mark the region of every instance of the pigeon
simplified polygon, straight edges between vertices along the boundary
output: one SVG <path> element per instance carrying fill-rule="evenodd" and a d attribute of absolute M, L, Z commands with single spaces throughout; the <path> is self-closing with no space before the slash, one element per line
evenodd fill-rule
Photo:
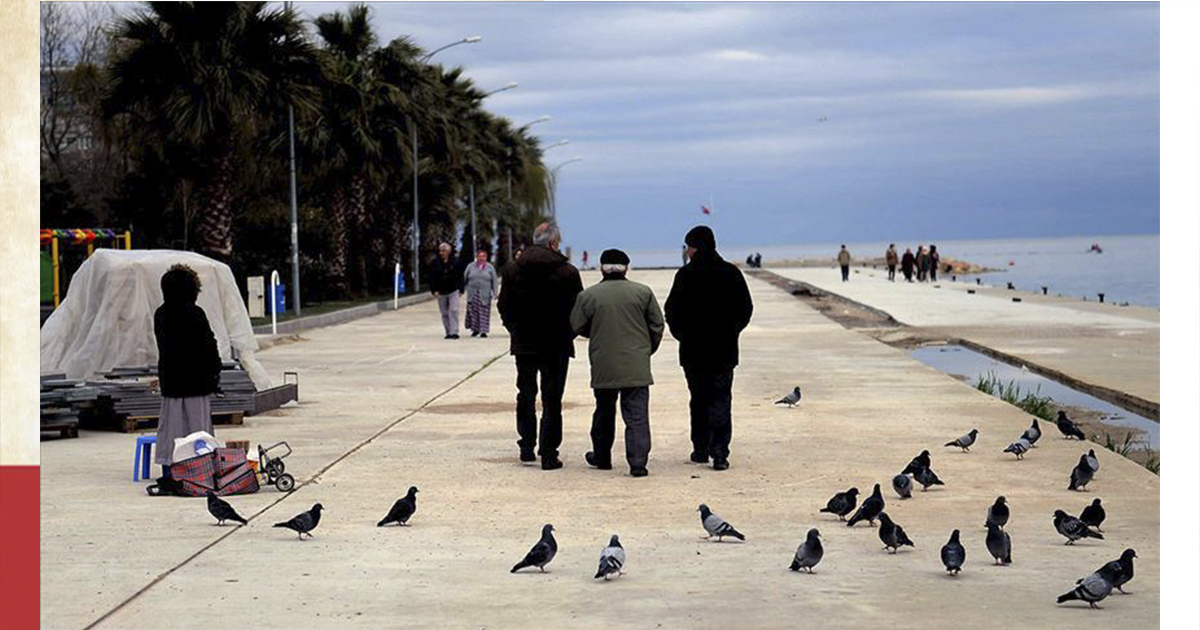
<path fill-rule="evenodd" d="M 960 531 L 956 528 L 952 533 L 949 540 L 941 549 L 941 559 L 948 573 L 956 576 L 960 571 L 965 561 L 966 553 L 964 548 L 959 539 Z"/>
<path fill-rule="evenodd" d="M 309 511 L 303 512 L 287 521 L 274 524 L 273 527 L 278 527 L 290 529 L 298 533 L 298 538 L 302 540 L 304 535 L 312 536 L 310 532 L 318 525 L 323 507 L 320 503 L 316 503 Z"/>
<path fill-rule="evenodd" d="M 1115 588 L 1123 594 L 1129 594 L 1123 590 L 1122 586 L 1130 581 L 1134 576 L 1134 572 L 1133 559 L 1137 557 L 1136 553 L 1132 548 L 1127 548 L 1116 562 L 1120 564 L 1120 571 L 1112 582 L 1114 588 Z"/>
<path fill-rule="evenodd" d="M 800 402 L 802 396 L 800 387 L 796 386 L 793 391 L 774 403 L 775 404 L 786 404 L 790 407 L 793 407 Z"/>
<path fill-rule="evenodd" d="M 552 561 L 557 552 L 557 543 L 553 535 L 554 528 L 550 523 L 543 526 L 540 540 L 535 544 L 521 561 L 512 567 L 509 573 L 515 573 L 520 569 L 532 566 L 538 567 L 541 572 L 545 572 L 544 566 Z"/>
<path fill-rule="evenodd" d="M 408 520 L 416 512 L 416 496 L 418 489 L 414 486 L 409 488 L 406 496 L 397 500 L 384 518 L 377 523 L 377 527 L 382 527 L 389 523 L 394 522 L 401 526 L 406 525 Z"/>
<path fill-rule="evenodd" d="M 886 505 L 881 493 L 880 484 L 876 483 L 872 494 L 863 501 L 862 504 L 851 518 L 846 522 L 847 526 L 852 526 L 858 522 L 864 520 L 869 522 L 873 527 L 875 520 L 883 510 Z"/>
<path fill-rule="evenodd" d="M 856 487 L 852 487 L 848 491 L 836 493 L 827 503 L 826 507 L 821 509 L 820 512 L 837 514 L 840 520 L 844 521 L 846 515 L 854 511 L 857 504 L 857 496 L 859 491 Z"/>
<path fill-rule="evenodd" d="M 892 484 L 895 491 L 901 499 L 911 498 L 912 494 L 912 479 L 906 474 L 895 475 L 892 481 Z"/>
<path fill-rule="evenodd" d="M 1089 538 L 1104 539 L 1103 535 L 1093 531 L 1082 521 L 1068 514 L 1061 510 L 1055 510 L 1053 521 L 1056 529 L 1059 533 L 1068 539 L 1066 545 L 1072 545 L 1076 541 L 1080 539 Z"/>
<path fill-rule="evenodd" d="M 243 524 L 247 524 L 247 520 L 239 515 L 229 503 L 218 497 L 211 489 L 206 492 L 208 512 L 218 520 L 218 525 L 222 525 L 227 520 L 234 521 Z"/>
<path fill-rule="evenodd" d="M 1042 434 L 1040 427 L 1036 418 L 1033 420 L 1031 425 L 1022 435 L 1029 443 L 1031 448 L 1034 447 L 1035 443 L 1039 440 Z"/>
<path fill-rule="evenodd" d="M 1001 529 L 1006 525 L 1010 515 L 1009 508 L 1006 503 L 1006 498 L 1003 496 L 999 496 L 993 505 L 988 508 L 986 517 L 985 526 L 995 523 Z"/>
<path fill-rule="evenodd" d="M 923 450 L 920 454 L 911 460 L 909 464 L 901 471 L 901 474 L 909 474 L 914 473 L 921 468 L 927 468 L 931 466 L 930 454 L 928 450 Z"/>
<path fill-rule="evenodd" d="M 815 528 L 808 530 L 806 539 L 797 549 L 790 567 L 790 571 L 799 571 L 803 569 L 809 573 L 813 573 L 813 568 L 822 560 L 824 551 L 820 538 L 819 531 Z"/>
<path fill-rule="evenodd" d="M 720 543 L 726 535 L 745 541 L 745 537 L 732 526 L 726 522 L 720 517 L 711 511 L 707 505 L 701 504 L 698 509 L 702 520 L 702 524 L 708 535 L 704 538 L 709 539 L 713 536 L 717 536 Z"/>
<path fill-rule="evenodd" d="M 1087 602 L 1091 608 L 1100 608 L 1096 604 L 1106 598 L 1111 592 L 1114 581 L 1119 579 L 1122 570 L 1122 566 L 1119 561 L 1113 561 L 1104 565 L 1101 569 L 1090 575 L 1077 581 L 1076 586 L 1072 591 L 1057 597 L 1057 603 L 1061 604 L 1065 602 L 1075 600 Z"/>
<path fill-rule="evenodd" d="M 1106 517 L 1106 513 L 1101 504 L 1101 498 L 1095 498 L 1092 503 L 1084 508 L 1080 515 L 1079 520 L 1090 527 L 1094 527 L 1098 531 L 1103 531 L 1100 527 Z"/>
<path fill-rule="evenodd" d="M 990 555 L 994 558 L 995 564 L 1000 565 L 1011 564 L 1012 560 L 1011 555 L 1011 538 L 1009 534 L 1001 530 L 998 524 L 992 522 L 988 524 L 988 532 L 985 541 L 985 543 Z"/>
<path fill-rule="evenodd" d="M 975 443 L 979 429 L 973 429 L 968 433 L 960 437 L 953 441 L 944 444 L 945 447 L 959 447 L 964 452 L 969 452 L 971 446 Z"/>
<path fill-rule="evenodd" d="M 1086 440 L 1086 435 L 1073 421 L 1068 418 L 1065 412 L 1060 410 L 1057 417 L 1056 423 L 1058 428 L 1063 435 L 1065 439 L 1069 439 L 1073 437 L 1079 440 Z"/>
<path fill-rule="evenodd" d="M 1023 455 L 1031 448 L 1031 444 L 1025 437 L 1021 437 L 1016 441 L 1009 445 L 1004 451 L 1005 452 L 1013 453 L 1018 460 L 1023 459 Z"/>
<path fill-rule="evenodd" d="M 925 491 L 932 485 L 945 485 L 930 468 L 926 466 L 915 471 L 913 478 L 922 485 L 922 490 Z"/>
<path fill-rule="evenodd" d="M 884 549 L 891 549 L 893 554 L 897 552 L 900 546 L 915 546 L 912 541 L 908 538 L 901 526 L 893 522 L 885 512 L 881 512 L 878 517 L 880 521 L 880 526 L 878 532 L 880 540 L 884 543 Z"/>
<path fill-rule="evenodd" d="M 1087 455 L 1081 455 L 1080 461 L 1072 471 L 1068 488 L 1070 490 L 1083 490 L 1091 480 L 1095 472 L 1087 462 Z"/>
<path fill-rule="evenodd" d="M 603 578 L 607 581 L 622 574 L 622 568 L 625 563 L 626 555 L 617 535 L 613 534 L 608 544 L 602 551 L 599 563 L 599 567 L 594 579 L 598 579 Z"/>
<path fill-rule="evenodd" d="M 1090 449 L 1084 460 L 1091 469 L 1093 473 L 1098 472 L 1099 468 L 1099 462 L 1094 450 L 1095 449 Z"/>

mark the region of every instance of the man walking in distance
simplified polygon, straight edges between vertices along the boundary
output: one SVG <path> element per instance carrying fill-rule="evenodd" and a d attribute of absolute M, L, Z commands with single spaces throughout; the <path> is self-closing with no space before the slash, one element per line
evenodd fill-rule
<path fill-rule="evenodd" d="M 573 341 L 575 334 L 571 328 L 570 315 L 582 285 L 579 273 L 558 250 L 562 236 L 554 224 L 544 223 L 535 228 L 532 246 L 525 249 L 522 255 L 504 268 L 498 306 L 503 325 L 510 333 L 510 354 L 514 355 L 517 368 L 517 425 L 521 462 L 535 462 L 535 446 L 544 471 L 563 467 L 557 453 L 562 440 L 562 399 L 569 361 L 574 355 Z M 543 412 L 539 433 L 536 405 L 539 377 Z"/>
<path fill-rule="evenodd" d="M 842 280 L 844 282 L 849 280 L 849 266 L 851 261 L 851 257 L 845 245 L 843 244 L 837 256 L 837 260 L 841 270 Z"/>
<path fill-rule="evenodd" d="M 895 280 L 896 270 L 898 262 L 898 255 L 894 244 L 890 244 L 885 254 L 885 260 L 888 271 L 888 280 L 894 282 Z"/>
<path fill-rule="evenodd" d="M 680 363 L 684 370 L 690 394 L 691 436 L 693 447 L 690 461 L 706 464 L 711 456 L 714 470 L 728 469 L 729 446 L 732 432 L 731 405 L 733 371 L 738 363 L 738 337 L 751 319 L 753 306 L 747 285 L 740 270 L 717 254 L 714 233 L 706 226 L 697 226 L 687 233 L 685 241 L 690 262 L 678 271 L 665 306 L 665 318 L 671 333 L 679 342 Z"/>
<path fill-rule="evenodd" d="M 580 294 L 571 313 L 571 326 L 577 334 L 589 338 L 589 356 L 591 368 L 591 383 L 596 401 L 591 430 L 593 449 L 585 454 L 588 465 L 607 470 L 612 468 L 611 451 L 615 435 L 616 406 L 619 396 L 622 416 L 626 427 L 625 436 L 626 459 L 633 477 L 646 477 L 651 440 L 649 421 L 649 387 L 653 382 L 650 357 L 658 349 L 664 330 L 663 316 L 652 290 L 647 285 L 627 280 L 629 257 L 620 250 L 610 249 L 603 252 L 600 259 L 603 280 Z"/>
<path fill-rule="evenodd" d="M 429 270 L 430 282 L 430 290 L 437 301 L 445 333 L 445 339 L 458 339 L 459 315 L 459 291 L 461 287 L 462 275 L 451 255 L 451 246 L 443 241 L 438 248 L 438 256 Z"/>

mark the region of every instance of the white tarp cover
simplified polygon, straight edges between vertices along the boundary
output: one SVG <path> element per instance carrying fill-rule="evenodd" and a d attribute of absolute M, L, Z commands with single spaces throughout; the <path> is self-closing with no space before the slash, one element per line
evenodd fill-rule
<path fill-rule="evenodd" d="M 216 339 L 222 360 L 232 360 L 234 353 L 259 391 L 272 386 L 265 370 L 255 358 L 258 344 L 234 277 L 227 265 L 192 252 L 168 250 L 131 250 L 99 249 L 83 263 L 72 279 L 66 297 L 41 328 L 40 373 L 64 373 L 70 379 L 87 379 L 117 367 L 156 365 L 158 358 L 153 326 L 153 313 L 163 303 L 159 279 L 173 264 L 184 263 L 196 271 L 203 285 L 197 303 L 205 312 Z"/>

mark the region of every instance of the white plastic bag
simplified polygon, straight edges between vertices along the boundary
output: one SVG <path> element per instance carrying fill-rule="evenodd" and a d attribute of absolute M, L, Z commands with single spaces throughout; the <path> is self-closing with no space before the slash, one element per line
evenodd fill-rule
<path fill-rule="evenodd" d="M 224 442 L 205 431 L 198 431 L 181 438 L 175 438 L 172 461 L 178 462 L 198 456 L 213 452 L 218 448 L 225 448 Z"/>

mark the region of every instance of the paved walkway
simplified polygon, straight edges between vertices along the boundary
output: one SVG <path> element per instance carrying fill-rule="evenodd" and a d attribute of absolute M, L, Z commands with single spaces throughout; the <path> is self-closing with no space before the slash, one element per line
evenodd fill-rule
<path fill-rule="evenodd" d="M 42 621 L 47 628 L 81 628 L 105 616 L 101 628 L 208 627 L 215 615 L 265 627 L 423 626 L 462 627 L 795 627 L 799 620 L 820 620 L 821 627 L 1047 627 L 1086 623 L 1091 627 L 1155 627 L 1159 620 L 1159 478 L 1106 450 L 1089 493 L 1069 493 L 1065 482 L 1083 447 L 1048 434 L 1023 463 L 999 452 L 1029 424 L 1026 415 L 857 332 L 845 330 L 779 289 L 751 279 L 756 308 L 735 381 L 732 469 L 721 473 L 685 462 L 689 451 L 686 387 L 669 337 L 655 358 L 651 410 L 654 445 L 648 478 L 590 470 L 583 463 L 591 404 L 585 346 L 580 342 L 568 385 L 563 470 L 551 472 L 517 464 L 513 415 L 515 373 L 502 329 L 486 340 L 443 341 L 432 303 L 304 334 L 305 341 L 270 348 L 260 356 L 270 371 L 301 370 L 301 403 L 218 432 L 224 438 L 266 443 L 286 438 L 297 452 L 286 463 L 302 485 L 287 497 L 271 489 L 229 500 L 252 522 L 244 528 L 216 528 L 200 499 L 149 498 L 128 478 L 133 436 L 86 431 L 80 439 L 45 442 L 42 455 Z M 830 495 L 853 484 L 867 492 L 875 481 L 884 484 L 890 512 L 918 546 L 891 557 L 868 526 L 849 529 L 817 511 Z M 1140 553 L 1132 595 L 1111 597 L 1100 612 L 1054 604 L 1054 597 L 1129 545 Z M 1064 547 L 1050 520 L 1057 507 L 1076 513 L 1094 496 L 1102 496 L 1109 511 L 1105 540 Z M 989 566 L 981 519 L 997 493 L 1009 497 L 1015 563 L 1005 569 Z M 947 485 L 903 502 L 894 499 L 887 481 L 924 447 Z M 548 521 L 556 526 L 561 551 L 547 574 L 508 574 Z M 787 572 L 791 555 L 809 527 L 820 527 L 828 554 L 813 576 Z M 612 583 L 592 583 L 599 552 L 612 532 L 620 535 L 628 551 L 627 575 Z M 745 544 L 704 542 L 695 506 L 705 502 L 749 536 Z M 375 528 L 375 522 L 412 483 L 422 488 L 412 528 Z M 316 503 L 327 508 L 314 539 L 303 542 L 271 526 Z M 965 573 L 954 579 L 942 573 L 937 552 L 953 528 L 960 528 L 969 554 Z M 975 426 L 982 432 L 974 452 L 964 455 L 939 446 Z M 798 409 L 775 408 L 769 403 L 798 382 L 806 395 Z M 665 299 L 671 272 L 634 273 Z"/>
<path fill-rule="evenodd" d="M 832 268 L 782 268 L 769 270 L 787 278 L 801 281 L 885 312 L 904 324 L 924 328 L 928 332 L 965 339 L 1068 375 L 1083 382 L 1130 394 L 1158 406 L 1159 400 L 1159 310 L 1133 306 L 1127 307 L 976 286 L 973 282 L 951 281 L 947 276 L 937 283 L 887 282 L 885 270 L 854 268 L 849 282 L 841 282 L 839 270 Z M 1021 303 L 1013 302 L 1012 297 L 1021 297 Z"/>

